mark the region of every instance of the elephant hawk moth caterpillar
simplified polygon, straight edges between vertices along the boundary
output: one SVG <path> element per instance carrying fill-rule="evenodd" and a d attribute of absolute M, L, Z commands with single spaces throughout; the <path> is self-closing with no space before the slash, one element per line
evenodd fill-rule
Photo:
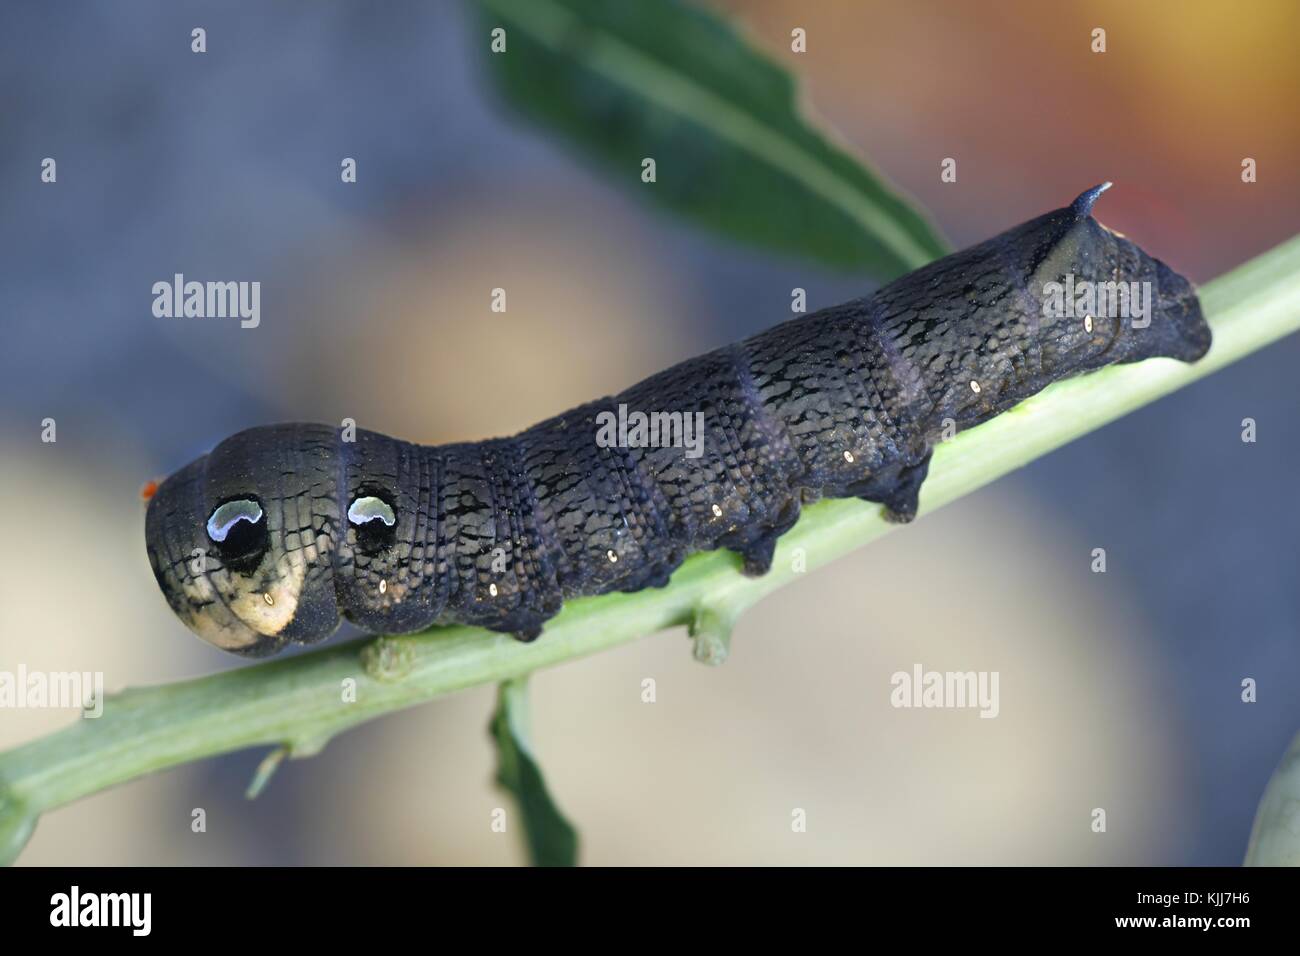
<path fill-rule="evenodd" d="M 174 612 L 196 633 L 218 647 L 243 655 L 268 656 L 289 643 L 316 643 L 333 633 L 344 616 L 370 632 L 412 632 L 440 622 L 479 625 L 531 641 L 568 598 L 663 585 L 692 552 L 728 547 L 742 555 L 746 574 L 765 573 L 777 538 L 797 522 L 802 504 L 824 497 L 858 497 L 883 504 L 893 520 L 913 519 L 934 443 L 946 432 L 977 426 L 1060 379 L 1109 365 L 1162 357 L 1195 362 L 1210 347 L 1211 335 L 1190 282 L 1093 218 L 1090 210 L 1106 184 L 1087 191 L 1072 203 L 910 273 L 868 296 L 784 322 L 740 343 L 682 362 L 612 397 L 589 402 L 508 438 L 426 447 L 359 430 L 352 437 L 325 425 L 285 424 L 242 430 L 165 480 L 148 503 L 145 538 L 155 577 Z"/>

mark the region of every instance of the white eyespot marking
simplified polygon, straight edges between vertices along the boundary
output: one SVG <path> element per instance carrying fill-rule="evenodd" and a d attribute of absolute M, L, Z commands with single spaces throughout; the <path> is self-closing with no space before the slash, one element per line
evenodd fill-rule
<path fill-rule="evenodd" d="M 354 525 L 359 526 L 374 521 L 381 521 L 384 525 L 391 527 L 395 525 L 396 519 L 392 508 L 380 498 L 373 496 L 362 496 L 357 498 L 350 504 L 347 514 L 348 520 Z"/>
<path fill-rule="evenodd" d="M 852 463 L 856 460 L 851 452 L 847 450 L 843 452 L 843 456 L 846 462 Z"/>
<path fill-rule="evenodd" d="M 1084 321 L 1085 332 L 1092 333 L 1094 328 L 1094 323 L 1092 315 L 1086 315 Z"/>
<path fill-rule="evenodd" d="M 386 593 L 387 589 L 387 583 L 386 579 L 381 579 L 378 590 L 380 594 Z"/>
<path fill-rule="evenodd" d="M 720 506 L 716 504 L 712 504 L 712 511 L 715 516 L 720 517 L 722 516 L 723 512 Z"/>
<path fill-rule="evenodd" d="M 489 594 L 494 597 L 498 595 L 498 586 L 494 583 L 489 584 Z"/>
<path fill-rule="evenodd" d="M 265 602 L 268 606 L 273 606 L 275 602 L 273 596 L 269 593 L 264 593 L 263 598 Z"/>
<path fill-rule="evenodd" d="M 259 503 L 250 499 L 236 499 L 222 504 L 215 509 L 207 521 L 206 530 L 211 540 L 218 543 L 223 542 L 234 526 L 242 520 L 254 525 L 262 519 L 263 513 Z"/>
<path fill-rule="evenodd" d="M 612 550 L 607 550 L 607 557 L 611 563 L 616 563 L 618 559 L 616 553 Z"/>
<path fill-rule="evenodd" d="M 981 388 L 979 384 L 976 380 L 971 380 L 969 384 L 971 389 L 975 394 L 979 394 L 981 392 Z"/>

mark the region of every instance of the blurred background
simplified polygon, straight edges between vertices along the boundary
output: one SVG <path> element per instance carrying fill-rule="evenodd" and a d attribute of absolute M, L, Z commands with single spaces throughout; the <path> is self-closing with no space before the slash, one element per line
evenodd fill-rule
<path fill-rule="evenodd" d="M 788 317 L 791 288 L 807 288 L 810 310 L 869 292 L 874 283 L 731 244 L 662 213 L 502 106 L 483 76 L 484 34 L 462 3 L 226 3 L 4 5 L 0 15 L 0 323 L 0 489 L 9 519 L 0 559 L 0 670 L 103 670 L 109 688 L 197 676 L 240 664 L 194 638 L 164 605 L 144 557 L 141 489 L 242 427 L 279 420 L 340 421 L 431 444 L 503 434 Z M 1258 798 L 1300 720 L 1300 591 L 1297 587 L 1300 338 L 1289 338 L 781 591 L 739 622 L 729 663 L 715 670 L 694 663 L 681 631 L 660 635 L 534 676 L 534 740 L 554 796 L 580 830 L 584 863 L 1238 864 Z M 1061 204 L 1098 181 L 1113 180 L 1098 217 L 1201 283 L 1300 231 L 1300 63 L 1293 54 L 1300 7 L 1291 2 L 959 3 L 751 0 L 717 5 L 799 76 L 812 113 L 916 200 L 958 248 Z M 522 863 L 517 836 L 492 830 L 491 690 L 483 687 L 374 722 L 283 768 L 257 802 L 242 797 L 261 753 L 243 752 L 154 775 L 44 816 L 22 864 Z M 261 325 L 154 318 L 150 285 L 179 271 L 191 278 L 261 280 Z M 999 670 L 1002 714 L 891 709 L 890 675 L 919 663 L 932 670 Z M 67 724 L 65 711 L 0 710 L 0 748 Z M 939 182 L 941 158 L 958 158 L 958 183 Z M 1108 30 L 1108 53 L 1088 51 L 1093 26 Z M 358 183 L 340 183 L 342 157 L 358 159 Z M 508 312 L 489 311 L 491 288 L 508 289 Z M 207 29 L 208 53 L 190 53 L 192 27 Z M 1091 833 L 1091 808 L 1107 808 L 1108 833 Z M 1109 573 L 1090 573 L 1094 547 L 1107 548 Z M 45 156 L 57 158 L 58 184 L 39 182 Z M 1259 182 L 1241 183 L 1242 157 L 1258 160 Z M 808 52 L 790 53 L 792 28 L 807 29 Z M 1259 681 L 1258 703 L 1240 702 L 1244 677 Z M 1257 419 L 1258 443 L 1240 441 L 1242 418 Z M 207 833 L 190 832 L 192 808 L 207 809 Z M 57 419 L 57 444 L 39 440 L 44 417 Z M 791 833 L 791 809 L 807 811 L 807 833 Z M 656 678 L 658 702 L 641 703 L 643 678 Z"/>

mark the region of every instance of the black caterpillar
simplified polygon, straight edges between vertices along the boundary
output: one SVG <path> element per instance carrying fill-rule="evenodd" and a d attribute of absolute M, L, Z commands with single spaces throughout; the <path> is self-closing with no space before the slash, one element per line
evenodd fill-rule
<path fill-rule="evenodd" d="M 738 344 L 683 362 L 609 398 L 593 401 L 505 439 L 426 447 L 359 430 L 351 442 L 338 428 L 305 424 L 276 425 L 241 431 L 164 481 L 150 502 L 146 523 L 148 553 L 158 582 L 174 611 L 200 636 L 223 649 L 256 657 L 328 637 L 344 616 L 371 632 L 407 632 L 450 621 L 478 625 L 531 640 L 570 597 L 663 586 L 692 552 L 726 547 L 742 554 L 747 574 L 765 573 L 777 538 L 798 520 L 801 504 L 822 497 L 859 497 L 884 504 L 891 519 L 912 520 L 934 444 L 944 433 L 982 423 L 1059 379 L 1112 364 L 1162 356 L 1193 362 L 1207 352 L 1212 337 L 1190 282 L 1090 217 L 1103 184 L 1056 210 L 902 277 L 872 295 L 786 322 Z M 637 412 L 659 425 L 687 426 L 701 414 L 703 429 L 689 447 L 648 443 Z M 634 428 L 625 436 L 609 422 L 629 420 Z"/>

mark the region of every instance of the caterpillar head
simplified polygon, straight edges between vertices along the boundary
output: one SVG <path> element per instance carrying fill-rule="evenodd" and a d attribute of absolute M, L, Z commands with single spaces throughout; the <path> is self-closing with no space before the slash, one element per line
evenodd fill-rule
<path fill-rule="evenodd" d="M 157 582 L 175 613 L 201 638 L 224 650 L 256 658 L 273 654 L 289 643 L 312 643 L 332 635 L 345 615 L 372 629 L 410 630 L 429 623 L 418 602 L 405 602 L 410 533 L 417 508 L 399 494 L 396 468 L 386 466 L 384 449 L 401 443 L 358 430 L 355 446 L 341 442 L 338 429 L 315 425 L 273 425 L 240 432 L 166 479 L 151 498 L 146 518 L 147 549 Z"/>

